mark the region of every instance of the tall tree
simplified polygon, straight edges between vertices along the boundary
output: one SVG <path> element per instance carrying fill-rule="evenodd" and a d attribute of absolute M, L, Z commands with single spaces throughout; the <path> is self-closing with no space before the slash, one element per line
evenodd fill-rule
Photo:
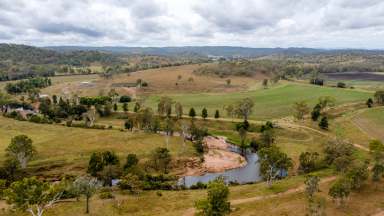
<path fill-rule="evenodd" d="M 58 190 L 53 186 L 52 186 L 47 183 L 42 182 L 38 180 L 34 177 L 30 178 L 25 178 L 20 181 L 13 182 L 8 189 L 4 192 L 7 202 L 11 203 L 15 208 L 28 211 L 32 216 L 42 216 L 45 210 L 50 207 L 59 200 L 63 192 Z"/>
<path fill-rule="evenodd" d="M 225 184 L 223 179 L 219 178 L 209 183 L 207 187 L 208 194 L 206 199 L 200 200 L 195 203 L 196 208 L 200 211 L 196 214 L 198 215 L 207 216 L 221 216 L 228 215 L 230 212 L 230 202 L 228 201 L 229 191 L 228 187 Z"/>
<path fill-rule="evenodd" d="M 206 108 L 203 108 L 202 111 L 202 118 L 205 120 L 208 116 L 208 112 Z"/>
<path fill-rule="evenodd" d="M 80 194 L 85 196 L 86 200 L 86 212 L 84 213 L 88 214 L 89 212 L 89 201 L 90 199 L 96 192 L 101 186 L 101 185 L 97 180 L 97 179 L 92 177 L 86 176 L 81 176 L 76 179 L 73 184 L 74 189 Z"/>
<path fill-rule="evenodd" d="M 301 101 L 299 102 L 295 102 L 294 107 L 295 112 L 294 116 L 299 120 L 305 119 L 304 118 L 304 116 L 309 113 L 309 108 L 306 102 L 305 101 Z"/>
<path fill-rule="evenodd" d="M 192 118 L 194 118 L 196 116 L 196 112 L 195 112 L 194 108 L 191 108 L 189 112 L 189 116 Z"/>
<path fill-rule="evenodd" d="M 175 109 L 176 117 L 179 119 L 181 119 L 183 114 L 183 108 L 182 106 L 178 101 L 175 105 Z"/>
<path fill-rule="evenodd" d="M 28 136 L 24 135 L 19 135 L 12 138 L 11 142 L 7 148 L 6 147 L 6 152 L 7 156 L 12 158 L 18 161 L 20 165 L 23 169 L 27 167 L 27 163 L 36 155 L 36 151 L 32 144 L 33 142 Z"/>
<path fill-rule="evenodd" d="M 259 151 L 260 161 L 260 171 L 263 177 L 267 180 L 267 184 L 271 187 L 273 182 L 277 177 L 281 176 L 281 173 L 285 171 L 286 172 L 293 165 L 292 162 L 291 158 L 290 158 L 277 147 L 273 145 L 274 146 L 272 146 L 268 148 L 263 148 Z"/>
<path fill-rule="evenodd" d="M 252 110 L 254 106 L 254 103 L 252 99 L 250 98 L 244 98 L 244 99 L 238 102 L 235 107 L 235 111 L 236 115 L 243 118 L 245 120 L 243 121 L 248 120 L 249 115 L 252 113 Z"/>
<path fill-rule="evenodd" d="M 159 171 L 162 171 L 167 174 L 170 163 L 172 160 L 172 158 L 168 149 L 167 148 L 163 148 L 159 147 L 152 151 L 150 158 L 151 163 L 153 167 L 154 168 Z"/>

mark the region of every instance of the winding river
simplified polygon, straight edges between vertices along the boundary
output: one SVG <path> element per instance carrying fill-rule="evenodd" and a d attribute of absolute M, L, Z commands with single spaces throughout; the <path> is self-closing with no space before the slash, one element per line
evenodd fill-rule
<path fill-rule="evenodd" d="M 223 172 L 215 173 L 207 173 L 201 176 L 185 176 L 179 179 L 178 185 L 183 185 L 188 188 L 198 183 L 199 182 L 203 183 L 207 183 L 210 181 L 214 180 L 219 177 L 223 177 L 226 183 L 236 183 L 241 184 L 252 183 L 257 182 L 262 180 L 260 173 L 260 165 L 258 161 L 258 154 L 248 151 L 245 157 L 247 161 L 247 165 L 243 167 L 227 170 Z M 237 152 L 235 153 L 240 153 L 240 149 L 234 145 L 230 145 L 230 151 Z"/>

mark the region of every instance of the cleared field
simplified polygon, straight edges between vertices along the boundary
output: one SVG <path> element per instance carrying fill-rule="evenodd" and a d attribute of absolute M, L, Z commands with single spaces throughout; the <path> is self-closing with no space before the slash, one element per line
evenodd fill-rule
<path fill-rule="evenodd" d="M 352 122 L 353 121 L 357 127 L 372 138 L 384 140 L 384 110 L 383 106 L 378 108 L 370 109 L 366 110 L 362 113 L 353 118 Z"/>
<path fill-rule="evenodd" d="M 42 90 L 45 94 L 68 95 L 73 94 L 91 96 L 102 94 L 106 94 L 112 87 L 120 94 L 126 94 L 135 96 L 137 94 L 169 93 L 182 92 L 232 92 L 260 87 L 260 79 L 265 78 L 262 75 L 253 77 L 232 77 L 222 78 L 215 76 L 209 77 L 196 75 L 192 72 L 199 67 L 199 65 L 184 65 L 182 66 L 168 67 L 134 72 L 115 75 L 110 79 L 105 79 L 97 75 L 72 76 L 54 77 L 52 86 Z M 120 85 L 136 83 L 137 79 L 141 79 L 150 85 L 145 88 L 141 88 L 115 87 Z M 226 84 L 226 79 L 231 79 L 231 86 Z M 85 84 L 82 82 L 90 82 Z"/>
<path fill-rule="evenodd" d="M 38 154 L 37 158 L 31 162 L 31 167 L 44 167 L 51 172 L 68 174 L 68 172 L 84 171 L 91 153 L 96 151 L 109 150 L 115 151 L 121 158 L 125 162 L 125 156 L 129 153 L 135 153 L 141 158 L 148 156 L 149 152 L 157 147 L 166 147 L 165 137 L 155 134 L 123 132 L 116 130 L 98 130 L 92 129 L 70 128 L 64 126 L 37 124 L 26 122 L 22 122 L 11 119 L 0 117 L 0 162 L 4 160 L 4 150 L 8 145 L 12 137 L 17 135 L 24 134 L 31 137 L 37 150 Z M 177 137 L 170 138 L 169 148 L 174 156 L 190 156 L 194 153 L 192 148 L 189 144 L 184 154 L 182 148 L 181 138 Z M 51 166 L 58 166 L 54 168 L 48 168 Z"/>
<path fill-rule="evenodd" d="M 284 83 L 268 89 L 262 89 L 250 91 L 230 93 L 214 94 L 205 93 L 199 94 L 164 94 L 174 99 L 174 101 L 180 102 L 184 107 L 184 113 L 188 115 L 188 111 L 192 106 L 200 116 L 202 108 L 207 107 L 210 116 L 212 117 L 216 109 L 218 109 L 222 116 L 227 116 L 224 107 L 227 105 L 235 103 L 243 98 L 250 97 L 256 102 L 251 117 L 249 118 L 258 120 L 273 119 L 292 115 L 292 106 L 295 102 L 303 100 L 307 101 L 312 106 L 314 106 L 320 96 L 331 96 L 336 98 L 336 104 L 341 104 L 360 101 L 364 101 L 368 98 L 372 96 L 372 93 L 363 91 L 325 87 L 321 87 L 310 85 L 294 83 Z M 154 108 L 156 110 L 160 95 L 146 97 L 145 101 L 147 106 Z"/>

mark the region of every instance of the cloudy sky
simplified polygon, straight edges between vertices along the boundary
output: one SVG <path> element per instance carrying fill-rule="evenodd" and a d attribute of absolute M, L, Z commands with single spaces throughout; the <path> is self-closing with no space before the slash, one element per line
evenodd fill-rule
<path fill-rule="evenodd" d="M 380 0 L 0 0 L 0 42 L 11 43 L 20 43 L 40 46 L 53 45 L 121 46 L 174 46 L 197 45 L 220 45 L 262 47 L 308 47 L 331 48 L 359 48 L 384 49 L 384 1 Z"/>

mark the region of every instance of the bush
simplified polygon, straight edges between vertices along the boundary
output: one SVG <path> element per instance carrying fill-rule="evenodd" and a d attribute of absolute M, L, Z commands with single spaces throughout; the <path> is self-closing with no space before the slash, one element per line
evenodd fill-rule
<path fill-rule="evenodd" d="M 102 199 L 113 199 L 114 197 L 114 196 L 109 188 L 104 188 L 100 191 L 99 196 L 99 198 Z"/>
<path fill-rule="evenodd" d="M 329 126 L 328 119 L 327 117 L 322 117 L 321 121 L 319 123 L 319 127 L 322 129 L 327 130 Z"/>
<path fill-rule="evenodd" d="M 342 82 L 338 82 L 337 85 L 338 88 L 346 88 L 346 84 Z"/>
<path fill-rule="evenodd" d="M 52 123 L 50 120 L 45 117 L 44 117 L 37 115 L 32 115 L 29 119 L 30 122 L 43 124 L 47 124 Z"/>
<path fill-rule="evenodd" d="M 239 131 L 240 129 L 241 128 L 242 128 L 248 131 L 248 130 L 250 126 L 249 122 L 246 120 L 242 121 L 244 122 L 238 123 L 236 125 L 236 130 Z"/>
<path fill-rule="evenodd" d="M 132 100 L 130 96 L 124 95 L 120 97 L 119 102 L 122 103 L 128 103 L 132 101 L 130 100 Z"/>
<path fill-rule="evenodd" d="M 173 189 L 174 181 L 175 183 L 176 179 L 174 176 L 165 175 L 161 174 L 159 175 L 152 175 L 148 174 L 144 176 L 143 181 L 143 189 L 146 190 L 169 190 Z"/>
<path fill-rule="evenodd" d="M 206 189 L 207 188 L 207 184 L 201 182 L 197 182 L 197 183 L 191 186 L 190 185 L 190 189 Z"/>

